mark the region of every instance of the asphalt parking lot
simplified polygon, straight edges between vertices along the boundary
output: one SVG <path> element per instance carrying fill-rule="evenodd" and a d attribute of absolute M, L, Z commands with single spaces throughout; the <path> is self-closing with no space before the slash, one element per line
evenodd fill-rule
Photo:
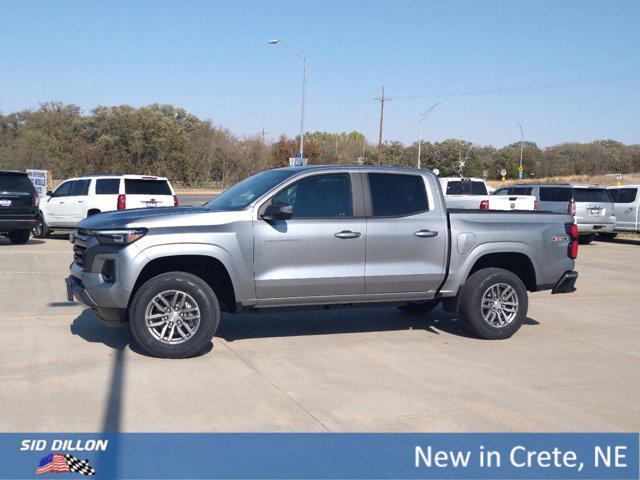
<path fill-rule="evenodd" d="M 483 341 L 463 335 L 453 317 L 438 310 L 424 317 L 407 316 L 393 308 L 255 315 L 224 316 L 211 350 L 198 358 L 183 360 L 161 360 L 142 355 L 126 330 L 104 328 L 90 311 L 66 301 L 63 281 L 71 258 L 71 246 L 63 237 L 14 246 L 0 237 L 0 322 L 2 345 L 0 352 L 0 427 L 4 432 L 51 431 L 597 431 L 638 431 L 640 427 L 640 307 L 640 240 L 625 240 L 581 246 L 577 266 L 580 276 L 577 293 L 568 295 L 532 294 L 527 324 L 512 339 L 497 342 Z"/>

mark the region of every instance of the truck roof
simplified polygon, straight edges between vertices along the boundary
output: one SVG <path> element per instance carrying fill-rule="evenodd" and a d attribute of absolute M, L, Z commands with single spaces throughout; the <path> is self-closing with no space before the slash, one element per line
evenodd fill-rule
<path fill-rule="evenodd" d="M 277 169 L 279 170 L 300 172 L 328 170 L 348 170 L 381 171 L 392 171 L 412 173 L 428 173 L 433 175 L 433 171 L 426 169 L 420 169 L 407 167 L 391 166 L 361 165 L 352 164 L 334 165 L 313 165 L 293 167 L 284 167 Z"/>

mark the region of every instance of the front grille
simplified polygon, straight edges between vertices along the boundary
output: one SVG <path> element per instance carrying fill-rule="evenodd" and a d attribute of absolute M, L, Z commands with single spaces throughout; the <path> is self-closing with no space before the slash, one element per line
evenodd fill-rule
<path fill-rule="evenodd" d="M 85 253 L 86 247 L 81 246 L 76 244 L 73 248 L 74 254 L 73 259 L 74 257 L 74 263 L 83 268 L 84 268 Z"/>

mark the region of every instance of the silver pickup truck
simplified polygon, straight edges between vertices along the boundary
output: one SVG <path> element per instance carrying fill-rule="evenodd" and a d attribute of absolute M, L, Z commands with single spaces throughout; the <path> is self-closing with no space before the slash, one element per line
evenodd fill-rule
<path fill-rule="evenodd" d="M 396 306 L 405 313 L 426 313 L 442 302 L 445 310 L 454 312 L 471 333 L 485 339 L 506 339 L 519 329 L 528 311 L 527 291 L 551 290 L 555 293 L 573 292 L 577 274 L 573 269 L 578 247 L 576 228 L 570 215 L 533 212 L 447 211 L 438 179 L 427 170 L 374 167 L 314 166 L 268 170 L 240 182 L 204 206 L 132 210 L 98 214 L 83 220 L 71 238 L 75 255 L 67 282 L 68 300 L 76 299 L 92 308 L 106 323 L 128 322 L 138 344 L 151 355 L 174 358 L 195 356 L 209 345 L 220 320 L 220 311 L 233 312 L 301 308 L 328 308 L 332 306 Z"/>

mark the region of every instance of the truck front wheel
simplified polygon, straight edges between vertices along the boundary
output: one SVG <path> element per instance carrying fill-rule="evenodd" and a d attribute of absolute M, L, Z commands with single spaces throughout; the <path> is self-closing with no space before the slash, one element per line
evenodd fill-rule
<path fill-rule="evenodd" d="M 208 346 L 219 324 L 220 310 L 217 298 L 210 286 L 200 278 L 192 274 L 184 272 L 169 272 L 157 276 L 144 283 L 137 292 L 131 304 L 129 317 L 132 334 L 140 346 L 151 355 L 164 358 L 185 358 L 197 355 Z"/>
<path fill-rule="evenodd" d="M 528 308 L 528 298 L 526 289 L 521 279 L 510 271 L 498 268 L 486 268 L 477 271 L 470 276 L 463 287 L 461 294 L 459 308 L 460 319 L 469 332 L 481 338 L 494 340 L 509 338 L 520 328 L 526 316 Z"/>

